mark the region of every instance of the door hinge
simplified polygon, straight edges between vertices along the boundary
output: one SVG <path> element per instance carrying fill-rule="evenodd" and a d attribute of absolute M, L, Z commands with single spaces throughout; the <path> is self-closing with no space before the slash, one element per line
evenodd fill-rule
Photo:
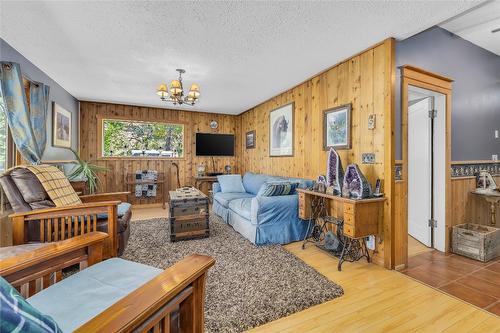
<path fill-rule="evenodd" d="M 432 119 L 437 117 L 437 110 L 429 110 L 429 115 L 428 113 L 429 118 L 433 118 Z"/>
<path fill-rule="evenodd" d="M 437 220 L 433 219 L 429 219 L 428 222 L 428 226 L 430 227 L 437 228 Z"/>

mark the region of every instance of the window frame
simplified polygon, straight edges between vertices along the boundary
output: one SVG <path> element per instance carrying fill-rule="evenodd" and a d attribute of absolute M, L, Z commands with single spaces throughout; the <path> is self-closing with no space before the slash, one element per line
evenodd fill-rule
<path fill-rule="evenodd" d="M 99 160 L 185 160 L 186 158 L 188 145 L 186 143 L 186 123 L 181 121 L 155 120 L 131 119 L 127 117 L 113 116 L 107 116 L 97 115 L 97 154 L 96 159 Z M 130 122 L 153 123 L 158 123 L 170 125 L 181 125 L 183 128 L 182 143 L 183 141 L 183 155 L 180 157 L 154 156 L 103 156 L 104 150 L 104 121 L 106 120 L 126 121 Z"/>

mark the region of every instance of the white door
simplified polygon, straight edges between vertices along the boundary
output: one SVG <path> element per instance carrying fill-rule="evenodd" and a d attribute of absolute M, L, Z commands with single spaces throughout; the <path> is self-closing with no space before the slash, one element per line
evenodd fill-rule
<path fill-rule="evenodd" d="M 432 133 L 431 120 L 429 117 L 429 111 L 431 108 L 431 98 L 428 97 L 410 104 L 408 108 L 408 232 L 411 236 L 427 246 L 431 247 L 431 229 L 429 226 L 429 220 L 431 216 L 432 189 L 431 182 L 432 173 L 431 158 L 432 151 L 431 146 L 431 137 Z"/>

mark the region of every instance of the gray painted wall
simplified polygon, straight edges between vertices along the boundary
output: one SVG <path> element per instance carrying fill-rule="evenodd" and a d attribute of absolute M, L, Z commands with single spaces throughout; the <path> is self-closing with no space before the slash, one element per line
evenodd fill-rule
<path fill-rule="evenodd" d="M 41 70 L 17 51 L 5 41 L 0 38 L 0 61 L 8 61 L 20 63 L 21 70 L 28 78 L 34 81 L 41 82 L 50 86 L 50 104 L 47 122 L 47 144 L 42 160 L 70 160 L 74 159 L 73 154 L 68 149 L 53 147 L 52 144 L 52 102 L 55 102 L 72 113 L 72 148 L 78 151 L 78 123 L 79 119 L 78 115 L 79 107 L 79 101 L 70 94 L 56 82 L 48 76 Z"/>
<path fill-rule="evenodd" d="M 494 129 L 500 130 L 500 56 L 490 52 L 439 27 L 433 27 L 421 33 L 396 43 L 396 66 L 413 65 L 445 76 L 453 79 L 452 106 L 452 161 L 477 160 L 491 160 L 491 154 L 500 154 L 500 139 L 494 139 Z M 396 68 L 396 159 L 401 159 L 401 82 L 400 69 Z"/>

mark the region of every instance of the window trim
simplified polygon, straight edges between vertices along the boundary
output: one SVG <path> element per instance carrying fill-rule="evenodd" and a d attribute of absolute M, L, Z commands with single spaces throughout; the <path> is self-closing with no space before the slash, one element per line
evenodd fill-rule
<path fill-rule="evenodd" d="M 97 115 L 97 153 L 96 160 L 163 160 L 176 161 L 185 160 L 187 155 L 186 134 L 186 127 L 187 123 L 182 121 L 155 120 L 131 119 L 127 117 L 115 116 L 107 116 Z M 183 147 L 184 149 L 182 157 L 150 156 L 146 157 L 142 156 L 103 156 L 104 148 L 104 142 L 103 138 L 104 132 L 104 120 L 114 120 L 134 122 L 153 123 L 157 123 L 173 125 L 183 125 Z"/>

